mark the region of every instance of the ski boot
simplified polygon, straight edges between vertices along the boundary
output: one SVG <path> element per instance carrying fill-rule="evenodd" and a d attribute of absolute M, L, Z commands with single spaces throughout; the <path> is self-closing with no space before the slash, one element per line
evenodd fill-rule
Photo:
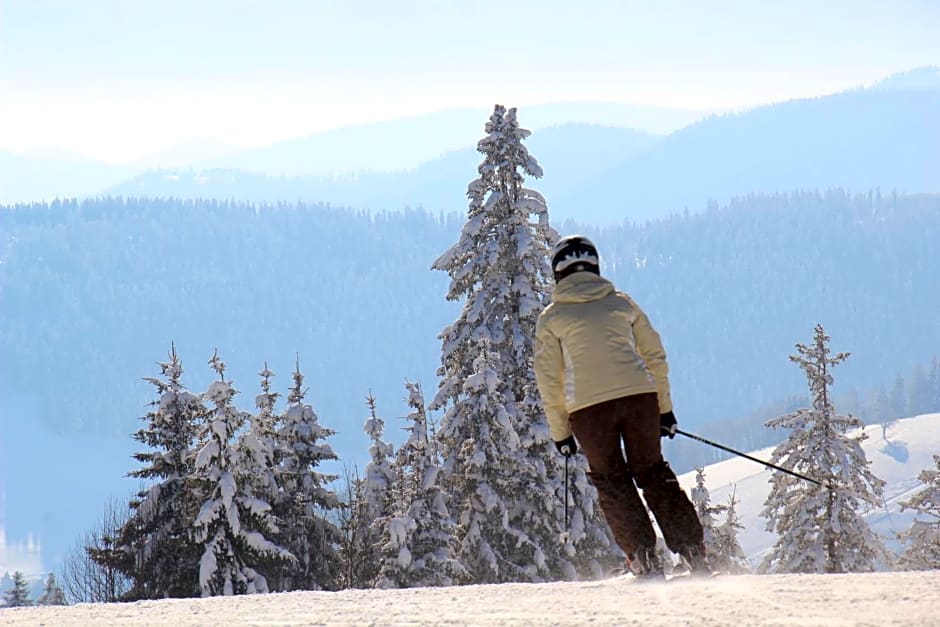
<path fill-rule="evenodd" d="M 637 580 L 644 581 L 661 581 L 665 579 L 663 567 L 655 548 L 647 547 L 639 547 L 634 554 L 627 554 L 626 570 L 634 575 Z"/>
<path fill-rule="evenodd" d="M 713 571 L 708 563 L 706 549 L 703 544 L 694 544 L 683 547 L 679 552 L 680 558 L 692 577 L 709 577 L 713 575 Z"/>

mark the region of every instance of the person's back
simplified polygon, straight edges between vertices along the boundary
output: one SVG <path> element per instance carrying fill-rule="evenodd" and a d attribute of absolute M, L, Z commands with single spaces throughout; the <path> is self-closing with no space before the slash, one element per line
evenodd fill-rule
<path fill-rule="evenodd" d="M 655 554 L 655 534 L 636 487 L 641 487 L 670 549 L 680 554 L 695 572 L 709 572 L 704 557 L 703 531 L 693 507 L 661 453 L 660 434 L 674 437 L 676 424 L 670 398 L 666 357 L 660 338 L 641 309 L 629 296 L 616 291 L 612 283 L 600 276 L 598 254 L 592 242 L 583 236 L 564 237 L 553 250 L 552 265 L 556 282 L 552 303 L 542 313 L 537 324 L 535 363 L 536 375 L 551 433 L 560 452 L 570 456 L 580 443 L 591 468 L 589 475 L 598 490 L 600 503 L 617 541 L 626 554 L 632 571 L 639 576 L 662 576 L 662 568 Z"/>
<path fill-rule="evenodd" d="M 657 392 L 661 413 L 672 410 L 668 384 L 668 370 L 660 338 L 652 328 L 643 312 L 627 295 L 617 291 L 611 281 L 591 272 L 577 272 L 567 277 L 557 285 L 553 293 L 553 302 L 547 307 L 539 321 L 539 334 L 552 336 L 559 339 L 566 382 L 564 408 L 568 413 L 606 400 L 648 392 Z M 557 406 L 561 399 L 552 399 Z M 557 410 L 553 415 L 558 416 L 563 413 Z"/>

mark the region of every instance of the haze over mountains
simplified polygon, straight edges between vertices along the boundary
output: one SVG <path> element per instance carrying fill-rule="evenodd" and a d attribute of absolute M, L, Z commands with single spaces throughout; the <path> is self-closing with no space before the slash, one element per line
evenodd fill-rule
<path fill-rule="evenodd" d="M 543 180 L 528 183 L 546 195 L 554 220 L 574 219 L 605 224 L 662 217 L 676 212 L 702 210 L 709 201 L 725 202 L 735 196 L 764 191 L 819 188 L 880 189 L 910 193 L 940 191 L 940 76 L 934 67 L 887 79 L 872 87 L 816 98 L 774 104 L 739 113 L 715 115 L 663 136 L 644 136 L 621 129 L 574 124 L 534 132 L 527 144 L 546 172 Z M 309 177 L 273 178 L 264 175 L 266 161 L 281 150 L 300 148 L 299 143 L 274 148 L 245 159 L 251 174 L 223 168 L 146 173 L 111 189 L 109 193 L 123 195 L 232 198 L 242 200 L 315 200 L 341 206 L 373 210 L 420 206 L 433 211 L 463 210 L 465 183 L 474 177 L 477 159 L 472 147 L 441 156 L 403 173 L 360 172 L 354 177 Z M 467 137 L 482 137 L 482 115 L 473 134 L 468 123 Z M 364 146 L 371 146 L 367 129 L 361 129 Z M 522 108 L 518 114 L 525 127 L 528 113 Z M 624 190 L 629 190 L 630 204 L 623 202 Z"/>
<path fill-rule="evenodd" d="M 928 67 L 890 76 L 868 88 L 705 117 L 699 112 L 613 104 L 579 103 L 524 107 L 518 112 L 522 125 L 535 131 L 526 144 L 545 170 L 545 178 L 528 184 L 545 194 L 555 222 L 570 218 L 599 224 L 661 217 L 673 213 L 702 210 L 710 201 L 725 202 L 734 196 L 767 191 L 840 187 L 856 190 L 878 189 L 908 193 L 940 191 L 940 68 Z M 0 202 L 40 200 L 60 196 L 110 195 L 231 199 L 264 202 L 301 200 L 375 211 L 420 206 L 432 211 L 463 211 L 465 186 L 474 176 L 478 159 L 473 145 L 482 136 L 487 110 L 455 109 L 390 121 L 338 129 L 241 152 L 212 142 L 198 142 L 130 166 L 107 166 L 85 161 L 36 160 L 0 153 Z M 190 165 L 142 172 L 141 167 L 158 163 L 184 164 Z M 623 191 L 629 189 L 630 204 L 623 202 Z"/>
<path fill-rule="evenodd" d="M 28 154 L 18 155 L 0 150 L 0 203 L 24 202 L 99 195 L 126 180 L 156 168 L 183 168 L 186 173 L 221 169 L 234 171 L 214 178 L 254 180 L 249 174 L 277 177 L 288 176 L 349 176 L 362 172 L 402 172 L 438 158 L 452 151 L 469 148 L 471 153 L 491 110 L 466 108 L 447 110 L 405 118 L 336 129 L 278 142 L 266 147 L 245 150 L 209 139 L 198 139 L 142 157 L 133 163 L 116 165 L 97 162 L 81 155 L 68 155 L 56 150 L 32 151 Z M 612 129 L 635 128 L 651 133 L 664 134 L 685 126 L 703 117 L 708 112 L 612 103 L 583 103 L 571 102 L 526 107 L 526 123 L 531 130 L 568 124 L 593 124 Z M 476 164 L 473 160 L 468 173 L 460 176 L 473 176 Z M 173 189 L 154 189 L 153 193 L 164 195 Z M 238 193 L 250 193 L 246 185 L 241 185 Z M 231 188 L 219 191 L 230 195 Z"/>

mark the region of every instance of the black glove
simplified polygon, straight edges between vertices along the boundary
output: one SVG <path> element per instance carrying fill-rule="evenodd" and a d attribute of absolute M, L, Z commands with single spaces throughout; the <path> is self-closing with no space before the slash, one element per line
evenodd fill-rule
<path fill-rule="evenodd" d="M 577 446 L 573 436 L 568 436 L 567 438 L 561 441 L 555 441 L 554 443 L 559 453 L 567 457 L 574 455 L 577 451 Z"/>
<path fill-rule="evenodd" d="M 661 437 L 668 437 L 672 440 L 675 436 L 677 431 L 677 421 L 674 412 L 670 411 L 660 415 L 661 429 Z"/>

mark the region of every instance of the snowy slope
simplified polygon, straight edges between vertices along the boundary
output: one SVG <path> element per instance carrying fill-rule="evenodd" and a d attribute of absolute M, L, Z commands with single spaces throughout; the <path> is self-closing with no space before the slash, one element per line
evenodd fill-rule
<path fill-rule="evenodd" d="M 168 600 L 113 604 L 86 604 L 69 607 L 16 608 L 0 609 L 0 625 L 430 625 L 671 625 L 937 625 L 940 605 L 940 571 L 841 575 L 725 576 L 703 581 L 682 580 L 658 585 L 634 584 L 628 578 L 593 582 L 574 582 L 543 584 L 513 584 L 392 590 L 350 590 L 339 592 L 302 592 L 202 599 Z"/>
<path fill-rule="evenodd" d="M 911 511 L 900 513 L 899 501 L 907 500 L 920 484 L 916 476 L 923 470 L 935 467 L 931 455 L 940 454 L 940 414 L 928 414 L 897 421 L 887 432 L 887 441 L 883 438 L 880 424 L 866 427 L 869 438 L 862 444 L 874 474 L 886 482 L 885 493 L 886 508 L 872 511 L 867 516 L 870 526 L 884 538 L 889 548 L 896 549 L 895 533 L 908 529 L 913 519 Z M 738 501 L 737 510 L 745 527 L 739 537 L 742 547 L 753 564 L 758 564 L 763 554 L 771 548 L 776 538 L 765 530 L 766 520 L 759 516 L 769 490 L 770 471 L 755 463 L 742 458 L 735 458 L 705 467 L 705 480 L 713 505 L 726 504 L 733 488 Z M 695 484 L 695 471 L 679 476 L 680 483 L 688 492 Z M 748 453 L 757 459 L 769 460 L 773 447 Z"/>

